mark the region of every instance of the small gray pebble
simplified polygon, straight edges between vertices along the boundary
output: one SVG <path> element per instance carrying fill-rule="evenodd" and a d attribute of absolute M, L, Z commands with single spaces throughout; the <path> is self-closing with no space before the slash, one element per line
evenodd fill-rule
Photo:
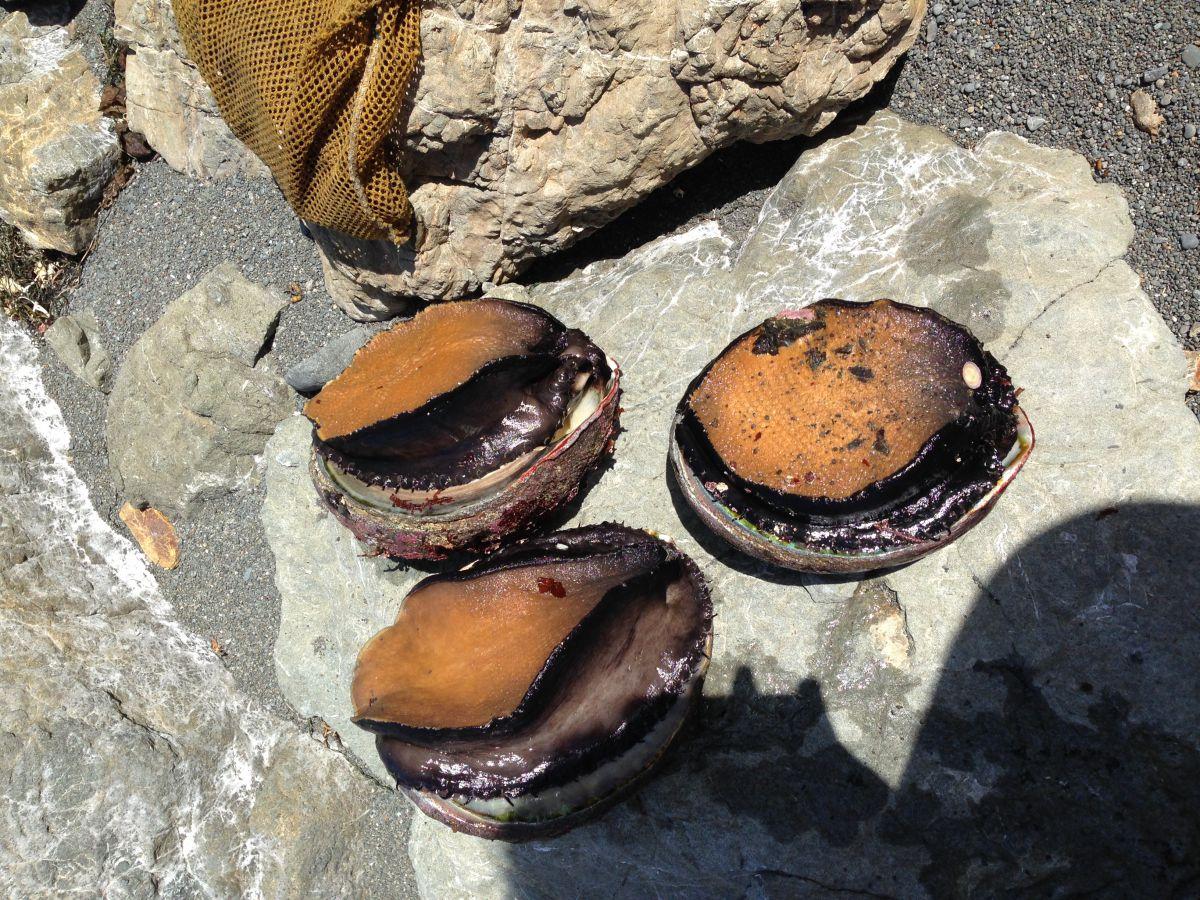
<path fill-rule="evenodd" d="M 1167 66 L 1161 66 L 1145 71 L 1141 77 L 1142 83 L 1148 85 L 1166 77 L 1169 70 Z"/>
<path fill-rule="evenodd" d="M 1180 235 L 1179 240 L 1181 248 L 1186 251 L 1196 250 L 1200 246 L 1200 236 L 1194 233 L 1186 232 Z"/>
<path fill-rule="evenodd" d="M 1200 67 L 1200 47 L 1195 44 L 1189 44 L 1184 47 L 1182 54 L 1182 60 L 1188 67 L 1193 68 Z"/>
<path fill-rule="evenodd" d="M 1190 123 L 1184 125 L 1183 130 L 1183 136 L 1185 140 L 1190 140 L 1196 137 L 1197 131 L 1197 125 Z"/>
<path fill-rule="evenodd" d="M 1034 132 L 1043 127 L 1046 123 L 1046 119 L 1044 117 L 1033 115 L 1029 115 L 1026 120 L 1026 127 L 1030 132 Z"/>
<path fill-rule="evenodd" d="M 936 18 L 930 18 L 927 23 L 926 32 L 926 41 L 929 43 L 933 43 L 936 41 L 938 33 L 938 26 Z"/>
<path fill-rule="evenodd" d="M 303 394 L 313 394 L 320 390 L 326 383 L 339 374 L 351 361 L 355 354 L 372 336 L 371 330 L 363 328 L 357 328 L 334 338 L 313 354 L 288 369 L 284 376 L 285 381 L 297 392 Z"/>

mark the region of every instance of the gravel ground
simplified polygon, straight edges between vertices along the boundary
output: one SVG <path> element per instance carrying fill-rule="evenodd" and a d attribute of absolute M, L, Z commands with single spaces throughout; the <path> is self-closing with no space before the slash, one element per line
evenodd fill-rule
<path fill-rule="evenodd" d="M 227 259 L 237 264 L 248 278 L 285 292 L 292 281 L 301 284 L 305 299 L 285 309 L 274 344 L 280 365 L 289 365 L 350 325 L 324 293 L 319 263 L 310 242 L 299 233 L 297 222 L 273 185 L 264 182 L 205 185 L 175 172 L 160 161 L 146 166 L 103 218 L 98 242 L 68 303 L 71 310 L 94 306 L 103 327 L 106 343 L 117 364 L 139 335 L 158 318 L 165 306 L 196 283 L 208 271 Z M 277 627 L 278 604 L 273 585 L 273 563 L 257 521 L 262 490 L 210 505 L 203 516 L 178 524 L 182 550 L 179 568 L 159 574 L 160 585 L 187 625 L 200 635 L 215 640 L 224 651 L 224 661 L 245 686 L 279 712 L 290 714 L 275 685 L 271 648 Z M 124 532 L 115 512 L 125 499 L 116 495 L 107 471 L 103 397 L 74 380 L 49 353 L 48 387 L 61 406 L 72 434 L 74 462 L 102 515 Z"/>
<path fill-rule="evenodd" d="M 1119 184 L 1128 195 L 1139 232 L 1129 258 L 1170 327 L 1188 347 L 1200 346 L 1200 249 L 1183 249 L 1200 229 L 1198 138 L 1184 138 L 1186 126 L 1200 124 L 1199 70 L 1184 63 L 1184 47 L 1200 37 L 1200 4 L 1192 0 L 1163 0 L 1134 7 L 1114 0 L 1044 4 L 1033 0 L 960 0 L 933 4 L 921 41 L 889 82 L 826 134 L 836 134 L 855 118 L 885 105 L 914 120 L 940 126 L 968 146 L 995 128 L 1014 131 L 1045 144 L 1077 150 L 1096 164 L 1098 178 Z M 317 255 L 273 185 L 261 182 L 198 183 L 157 162 L 146 165 L 101 221 L 100 238 L 69 301 L 70 310 L 95 306 L 116 362 L 168 304 L 217 264 L 230 259 L 251 279 L 283 290 L 296 281 L 305 298 L 284 312 L 274 349 L 282 367 L 298 360 L 350 325 L 325 295 Z M 275 684 L 271 651 L 278 625 L 278 599 L 273 586 L 273 562 L 258 523 L 261 489 L 211 506 L 207 514 L 180 526 L 181 565 L 158 577 L 164 593 L 192 631 L 219 642 L 227 665 L 244 688 L 281 714 L 294 716 Z M 734 233 L 748 227 L 765 195 L 812 138 L 765 145 L 734 147 L 683 175 L 608 228 L 530 271 L 524 281 L 556 279 L 593 260 L 619 255 L 654 238 L 714 217 Z M 80 385 L 47 353 L 47 385 L 63 409 L 72 434 L 75 463 L 102 514 L 123 531 L 114 514 L 119 504 L 106 470 L 103 397 Z M 1159 103 L 1166 121 L 1157 139 L 1133 128 L 1128 95 L 1142 84 Z M 403 840 L 403 816 L 395 799 L 383 793 L 375 827 L 382 846 Z"/>
<path fill-rule="evenodd" d="M 1116 183 L 1127 193 L 1137 234 L 1127 259 L 1143 278 L 1143 286 L 1176 336 L 1189 350 L 1200 347 L 1200 125 L 1200 45 L 1200 4 L 1195 0 L 1157 0 L 1140 3 L 1087 0 L 960 0 L 932 3 L 920 44 L 910 54 L 891 96 L 891 108 L 914 121 L 937 125 L 968 146 L 993 129 L 1015 131 L 1041 144 L 1075 150 L 1093 163 L 1098 180 Z M 1134 127 L 1130 103 L 1131 92 L 1142 89 L 1155 100 L 1165 121 L 1156 138 Z M 1200 398 L 1192 397 L 1190 406 L 1200 416 Z"/>

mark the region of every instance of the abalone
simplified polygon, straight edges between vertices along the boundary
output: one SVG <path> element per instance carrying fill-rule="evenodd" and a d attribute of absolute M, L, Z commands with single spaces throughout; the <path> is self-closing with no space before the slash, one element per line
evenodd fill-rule
<path fill-rule="evenodd" d="M 671 544 L 646 532 L 611 523 L 560 532 L 515 544 L 460 572 L 430 576 L 414 587 L 403 602 L 395 623 L 369 640 L 359 655 L 351 690 L 355 723 L 377 734 L 378 753 L 401 789 L 426 813 L 457 829 L 484 837 L 517 840 L 559 833 L 602 811 L 636 786 L 660 759 L 699 697 L 711 650 L 712 608 L 707 586 L 694 563 Z"/>
<path fill-rule="evenodd" d="M 829 299 L 772 317 L 734 340 L 692 382 L 678 406 L 671 434 L 670 461 L 684 497 L 705 524 L 740 549 L 762 560 L 801 571 L 857 572 L 911 561 L 956 538 L 986 514 L 1029 456 L 1034 436 L 1006 370 L 965 328 L 930 310 L 888 300 L 860 303 Z"/>
<path fill-rule="evenodd" d="M 583 334 L 533 305 L 493 299 L 438 304 L 378 335 L 357 352 L 349 366 L 306 404 L 305 413 L 313 423 L 312 475 L 323 503 L 359 538 L 387 554 L 409 559 L 440 559 L 455 551 L 484 552 L 533 527 L 576 494 L 587 472 L 609 448 L 617 423 L 619 392 L 619 368 Z"/>

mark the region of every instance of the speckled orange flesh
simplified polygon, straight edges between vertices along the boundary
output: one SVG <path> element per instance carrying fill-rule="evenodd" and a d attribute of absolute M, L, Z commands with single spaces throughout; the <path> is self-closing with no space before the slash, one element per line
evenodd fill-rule
<path fill-rule="evenodd" d="M 509 356 L 524 353 L 541 337 L 546 326 L 544 320 L 528 309 L 495 300 L 435 304 L 375 337 L 356 354 L 350 366 L 321 390 L 305 407 L 305 414 L 315 423 L 319 439 L 328 440 L 347 435 L 365 427 L 418 408 L 438 396 L 461 385 L 487 363 Z"/>
<path fill-rule="evenodd" d="M 474 579 L 433 582 L 407 596 L 395 624 L 377 634 L 361 651 L 351 685 L 356 718 L 420 728 L 477 728 L 514 712 L 553 652 L 608 591 L 629 575 L 626 565 L 614 565 L 612 556 L 500 570 Z"/>
<path fill-rule="evenodd" d="M 687 401 L 721 459 L 741 478 L 795 496 L 845 499 L 905 467 L 932 436 L 962 413 L 971 397 L 962 372 L 965 359 L 942 323 L 918 310 L 884 301 L 865 304 L 818 303 L 788 318 L 771 319 L 735 343 L 715 362 Z"/>

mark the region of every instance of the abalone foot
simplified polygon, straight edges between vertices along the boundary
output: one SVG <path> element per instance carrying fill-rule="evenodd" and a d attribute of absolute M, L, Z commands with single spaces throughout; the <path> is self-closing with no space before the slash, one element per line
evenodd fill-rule
<path fill-rule="evenodd" d="M 707 657 L 696 677 L 696 686 L 688 700 L 689 708 L 678 726 L 664 742 L 660 751 L 648 765 L 631 778 L 588 805 L 565 815 L 538 821 L 515 821 L 503 822 L 474 812 L 432 793 L 400 787 L 396 788 L 423 813 L 454 831 L 485 839 L 516 843 L 555 837 L 594 820 L 636 792 L 653 778 L 680 733 L 690 722 L 700 701 L 701 688 L 708 664 Z M 711 655 L 711 633 L 706 654 Z"/>
<path fill-rule="evenodd" d="M 490 552 L 509 540 L 530 533 L 578 494 L 589 471 L 607 455 L 617 428 L 620 395 L 619 374 L 616 368 L 604 398 L 589 418 L 502 490 L 472 505 L 447 514 L 417 515 L 398 509 L 394 512 L 365 504 L 342 491 L 330 475 L 320 454 L 314 448 L 310 460 L 310 472 L 322 505 L 360 541 L 386 555 L 409 560 L 441 561 L 456 553 L 480 554 Z"/>
<path fill-rule="evenodd" d="M 832 575 L 861 573 L 911 563 L 952 542 L 971 529 L 986 516 L 1026 462 L 1035 444 L 1035 437 L 1029 418 L 1019 406 L 1012 411 L 1017 418 L 1017 442 L 1001 476 L 995 486 L 943 534 L 930 540 L 899 539 L 887 549 L 864 552 L 834 552 L 787 541 L 757 528 L 750 522 L 734 514 L 715 500 L 688 467 L 672 431 L 670 445 L 670 461 L 676 481 L 689 505 L 707 527 L 736 548 L 750 556 L 770 564 L 800 572 Z"/>

